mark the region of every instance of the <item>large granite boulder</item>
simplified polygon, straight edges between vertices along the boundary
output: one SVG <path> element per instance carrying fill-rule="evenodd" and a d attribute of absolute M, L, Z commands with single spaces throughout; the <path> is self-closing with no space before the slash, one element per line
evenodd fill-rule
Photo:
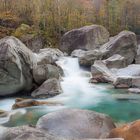
<path fill-rule="evenodd" d="M 44 82 L 39 88 L 34 91 L 33 91 L 31 95 L 33 96 L 31 97 L 40 98 L 47 98 L 55 96 L 61 93 L 62 93 L 62 91 L 60 83 L 58 79 L 54 78 L 50 79 Z"/>
<path fill-rule="evenodd" d="M 134 60 L 137 52 L 137 42 L 135 33 L 128 31 L 122 31 L 122 32 L 118 34 L 118 35 L 114 37 L 107 43 L 100 47 L 100 50 L 103 55 L 103 58 L 101 59 L 106 59 L 110 57 L 114 54 L 119 54 L 125 58 L 126 59 L 126 63 L 127 65 L 131 64 Z"/>
<path fill-rule="evenodd" d="M 111 130 L 116 127 L 115 126 L 114 123 L 113 123 L 111 118 L 103 114 L 97 113 L 92 111 L 75 109 L 63 109 L 61 110 L 56 112 L 50 113 L 42 117 L 41 117 L 37 123 L 37 128 L 44 130 L 56 136 L 60 136 L 68 138 L 75 138 L 79 139 L 90 138 L 106 138 L 106 137 Z"/>
<path fill-rule="evenodd" d="M 15 127 L 11 128 L 0 127 L 0 140 L 125 140 L 121 138 L 115 138 L 111 139 L 113 138 L 109 139 L 111 138 L 105 139 L 81 139 L 71 138 L 73 139 L 69 138 L 64 138 L 56 136 L 54 136 L 39 129 L 29 126 L 23 126 L 19 127 Z"/>
<path fill-rule="evenodd" d="M 0 96 L 10 95 L 18 92 L 22 90 L 30 90 L 32 87 L 32 81 L 33 79 L 32 72 L 31 72 L 35 62 L 35 55 L 22 43 L 16 38 L 14 37 L 6 37 L 0 40 Z"/>
<path fill-rule="evenodd" d="M 92 50 L 99 47 L 105 43 L 108 42 L 109 38 L 109 33 L 103 26 L 97 25 L 92 25 L 90 26 L 86 26 L 78 29 L 74 29 L 64 34 L 64 35 L 61 40 L 61 43 L 60 50 L 69 54 L 74 50 L 79 49 L 88 50 Z"/>
<path fill-rule="evenodd" d="M 113 138 L 118 137 L 124 138 L 124 140 L 139 140 L 140 138 L 140 120 L 137 120 L 137 121 L 130 123 L 118 128 L 112 130 L 109 136 L 109 138 Z"/>

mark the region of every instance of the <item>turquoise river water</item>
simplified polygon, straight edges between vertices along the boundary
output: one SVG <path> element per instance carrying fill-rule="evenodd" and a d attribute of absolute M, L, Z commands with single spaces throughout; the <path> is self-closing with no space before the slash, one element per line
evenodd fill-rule
<path fill-rule="evenodd" d="M 78 63 L 78 59 L 76 58 L 64 57 L 66 58 L 61 58 L 57 63 L 63 68 L 65 75 L 62 79 L 61 85 L 63 90 L 63 93 L 55 97 L 45 100 L 48 101 L 58 102 L 64 105 L 48 106 L 42 106 L 32 107 L 15 110 L 11 110 L 11 108 L 15 101 L 15 98 L 1 99 L 0 100 L 0 109 L 5 110 L 10 112 L 8 116 L 3 118 L 0 118 L 0 125 L 10 127 L 28 124 L 32 124 L 35 125 L 38 119 L 45 114 L 51 112 L 64 108 L 74 108 L 87 109 L 107 114 L 111 116 L 115 122 L 119 123 L 123 123 L 133 121 L 140 118 L 140 96 L 138 95 L 134 95 L 128 94 L 127 90 L 124 90 L 114 89 L 112 85 L 108 84 L 91 84 L 90 85 L 89 80 L 91 76 L 90 72 L 87 71 L 80 68 Z"/>

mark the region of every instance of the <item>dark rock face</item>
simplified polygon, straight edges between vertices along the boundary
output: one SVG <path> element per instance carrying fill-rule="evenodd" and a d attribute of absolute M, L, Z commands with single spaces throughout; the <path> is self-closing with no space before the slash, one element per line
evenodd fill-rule
<path fill-rule="evenodd" d="M 62 38 L 61 43 L 60 50 L 69 54 L 74 50 L 77 49 L 91 50 L 97 48 L 101 45 L 102 45 L 108 41 L 109 39 L 109 33 L 103 26 L 97 25 L 90 25 L 92 26 L 87 26 L 77 29 L 72 30 L 66 33 Z"/>
<path fill-rule="evenodd" d="M 62 93 L 62 88 L 61 90 L 60 82 L 55 78 L 51 79 L 50 79 L 44 82 L 39 88 L 34 91 L 33 91 L 31 95 L 33 96 L 31 97 L 40 98 L 47 98 L 55 96 L 61 93 Z"/>
<path fill-rule="evenodd" d="M 107 116 L 103 114 L 97 113 L 92 111 L 73 109 L 63 109 L 63 110 L 52 113 L 50 113 L 40 118 L 37 124 L 37 128 L 44 130 L 56 136 L 60 136 L 64 137 L 81 139 L 88 138 L 106 138 L 106 137 L 108 134 L 115 126 L 110 117 Z"/>
<path fill-rule="evenodd" d="M 140 120 L 138 120 L 129 124 L 127 124 L 123 126 L 112 130 L 109 136 L 109 138 L 113 138 L 118 137 L 124 138 L 126 140 L 139 140 L 140 138 L 140 128 L 139 130 L 140 126 Z"/>
<path fill-rule="evenodd" d="M 22 90 L 30 90 L 32 87 L 32 79 L 33 79 L 31 71 L 34 64 L 34 54 L 23 44 L 17 39 L 14 37 L 7 37 L 0 40 L 0 95 L 2 96 L 9 95 L 13 94 Z"/>

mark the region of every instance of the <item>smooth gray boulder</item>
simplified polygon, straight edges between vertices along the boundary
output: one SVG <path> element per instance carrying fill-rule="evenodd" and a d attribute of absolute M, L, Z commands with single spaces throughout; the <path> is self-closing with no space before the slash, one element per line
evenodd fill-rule
<path fill-rule="evenodd" d="M 126 61 L 127 66 L 128 65 L 130 64 L 134 61 L 137 51 L 137 42 L 135 33 L 128 31 L 123 31 L 118 34 L 118 35 L 114 37 L 108 42 L 102 46 L 100 48 L 101 53 L 103 54 L 103 58 L 101 59 L 106 59 L 110 57 L 115 54 L 119 54 L 124 57 L 125 57 Z"/>
<path fill-rule="evenodd" d="M 88 50 L 92 50 L 98 48 L 105 43 L 109 41 L 109 33 L 103 26 L 99 25 L 93 25 L 89 26 L 85 26 L 81 28 L 77 29 L 74 29 L 64 34 L 64 35 L 61 40 L 60 50 L 69 54 L 74 50 L 79 49 Z"/>
<path fill-rule="evenodd" d="M 40 118 L 38 122 L 37 123 L 37 128 L 41 129 L 50 133 L 54 135 L 55 136 L 60 136 L 68 138 L 75 138 L 79 139 L 92 138 L 106 138 L 108 134 L 115 126 L 111 118 L 107 116 L 106 115 L 91 111 L 86 110 L 74 109 L 63 109 L 61 110 L 56 112 L 50 113 Z"/>
<path fill-rule="evenodd" d="M 31 89 L 32 87 L 32 83 L 33 79 L 32 72 L 31 72 L 35 62 L 35 57 L 34 53 L 30 50 L 20 41 L 16 38 L 11 36 L 12 37 L 6 37 L 0 40 L 0 96 L 4 96 L 14 94 L 20 91 L 24 91 L 23 90 L 27 91 Z"/>
<path fill-rule="evenodd" d="M 50 79 L 46 81 L 38 88 L 34 91 L 33 91 L 31 95 L 33 96 L 31 97 L 38 98 L 49 98 L 57 95 L 63 92 L 62 91 L 62 90 L 59 80 L 55 78 L 51 78 L 53 79 Z"/>
<path fill-rule="evenodd" d="M 100 139 L 80 139 L 72 138 L 74 139 L 68 138 L 64 138 L 56 136 L 54 136 L 48 133 L 36 128 L 29 126 L 19 126 L 21 127 L 16 127 L 10 128 L 0 127 L 0 140 L 125 140 L 121 138 L 116 138 Z"/>

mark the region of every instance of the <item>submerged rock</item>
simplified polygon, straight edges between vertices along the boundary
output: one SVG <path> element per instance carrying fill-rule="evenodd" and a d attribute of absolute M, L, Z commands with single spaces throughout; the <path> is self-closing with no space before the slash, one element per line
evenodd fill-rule
<path fill-rule="evenodd" d="M 48 105 L 48 106 L 53 105 L 51 106 L 58 105 L 62 105 L 62 104 L 55 102 L 40 101 L 39 101 L 32 99 L 21 99 L 21 101 L 17 100 L 19 101 L 16 100 L 14 106 L 13 104 L 12 109 L 15 109 L 22 108 L 35 106 Z"/>
<path fill-rule="evenodd" d="M 97 48 L 101 45 L 102 45 L 108 41 L 109 41 L 109 33 L 103 26 L 97 25 L 93 25 L 89 26 L 86 26 L 78 29 L 74 29 L 64 34 L 64 35 L 61 40 L 61 43 L 60 50 L 69 54 L 74 50 L 79 49 L 88 50 L 92 50 Z"/>
<path fill-rule="evenodd" d="M 50 113 L 40 118 L 38 122 L 37 123 L 37 128 L 44 130 L 56 136 L 60 136 L 68 138 L 75 138 L 79 139 L 90 138 L 105 138 L 112 129 L 116 127 L 115 126 L 111 118 L 103 114 L 98 113 L 91 111 L 76 109 L 64 109 L 59 111 L 51 113 Z"/>
<path fill-rule="evenodd" d="M 124 140 L 139 140 L 140 138 L 140 128 L 139 130 L 140 126 L 140 120 L 137 120 L 137 121 L 130 123 L 118 128 L 112 130 L 109 136 L 109 138 L 113 138 L 118 137 L 124 138 Z"/>
<path fill-rule="evenodd" d="M 22 90 L 30 90 L 32 87 L 32 81 L 33 79 L 31 71 L 33 67 L 35 58 L 35 55 L 22 43 L 16 38 L 14 37 L 7 37 L 0 40 L 0 96 L 4 96 L 14 94 Z"/>
<path fill-rule="evenodd" d="M 33 91 L 31 95 L 33 96 L 31 97 L 40 98 L 47 98 L 55 96 L 61 93 L 62 93 L 61 85 L 60 84 L 59 80 L 55 79 L 57 78 L 53 78 L 51 79 L 50 79 L 44 82 L 39 88 L 34 91 Z"/>

